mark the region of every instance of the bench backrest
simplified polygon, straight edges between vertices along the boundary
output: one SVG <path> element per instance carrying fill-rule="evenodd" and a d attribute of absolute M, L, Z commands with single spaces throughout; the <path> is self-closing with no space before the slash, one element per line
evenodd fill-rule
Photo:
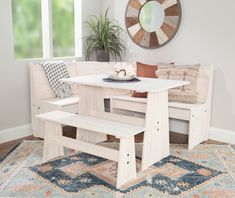
<path fill-rule="evenodd" d="M 31 63 L 30 66 L 31 91 L 31 95 L 33 95 L 35 100 L 39 100 L 48 99 L 56 97 L 49 84 L 45 73 L 41 65 L 37 63 Z M 116 62 L 66 62 L 65 64 L 71 77 L 80 76 L 82 76 L 94 74 L 106 74 L 113 69 L 114 64 L 118 63 Z M 73 94 L 78 94 L 79 90 L 78 91 L 77 86 L 72 86 L 72 90 Z M 135 67 L 135 63 L 132 63 L 131 64 Z"/>
<path fill-rule="evenodd" d="M 212 94 L 213 82 L 213 65 L 202 65 L 199 72 L 199 75 L 197 83 L 198 95 L 198 102 L 203 103 L 211 103 Z"/>
<path fill-rule="evenodd" d="M 45 99 L 54 98 L 55 95 L 51 88 L 49 84 L 45 73 L 41 65 L 37 63 L 31 63 L 30 66 L 31 89 L 32 94 L 36 100 L 41 100 Z M 78 76 L 107 73 L 112 70 L 115 63 L 117 62 L 66 62 L 66 66 L 68 70 L 71 77 Z M 199 95 L 197 100 L 202 103 L 210 103 L 212 94 L 213 78 L 213 65 L 203 65 L 200 70 L 198 82 L 197 86 Z M 79 91 L 76 86 L 72 86 L 72 92 L 77 95 Z M 131 63 L 135 68 L 137 63 L 132 62 Z"/>

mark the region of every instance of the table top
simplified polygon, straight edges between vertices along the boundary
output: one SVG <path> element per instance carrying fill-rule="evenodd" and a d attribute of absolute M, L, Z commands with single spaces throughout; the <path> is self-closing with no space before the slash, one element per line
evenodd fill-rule
<path fill-rule="evenodd" d="M 111 88 L 118 89 L 135 90 L 139 92 L 157 92 L 162 91 L 181 86 L 189 84 L 191 82 L 185 81 L 173 80 L 169 80 L 153 78 L 147 78 L 137 77 L 142 81 L 136 82 L 119 82 L 121 83 L 115 82 L 105 82 L 101 79 L 108 77 L 107 76 L 107 75 L 100 74 L 102 75 L 92 75 L 77 77 L 73 77 L 65 79 L 60 80 L 64 82 L 71 84 L 85 85 L 98 87 Z"/>

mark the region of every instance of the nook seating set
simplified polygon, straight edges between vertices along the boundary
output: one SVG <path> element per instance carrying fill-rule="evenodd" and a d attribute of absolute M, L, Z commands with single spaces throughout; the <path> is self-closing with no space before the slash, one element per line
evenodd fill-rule
<path fill-rule="evenodd" d="M 98 156 L 118 162 L 117 177 L 117 182 L 116 187 L 119 188 L 127 182 L 136 177 L 135 148 L 134 136 L 144 131 L 144 136 L 142 158 L 141 171 L 145 170 L 153 164 L 169 155 L 169 118 L 183 120 L 189 122 L 189 139 L 188 148 L 191 149 L 195 146 L 208 139 L 208 132 L 210 121 L 211 100 L 213 76 L 213 66 L 201 66 L 198 77 L 197 86 L 197 95 L 204 100 L 193 104 L 181 102 L 168 102 L 168 90 L 176 87 L 187 86 L 190 82 L 161 79 L 140 78 L 142 82 L 134 83 L 106 83 L 101 80 L 113 67 L 117 63 L 83 62 L 71 62 L 65 64 L 68 70 L 71 78 L 62 80 L 72 85 L 73 96 L 66 98 L 57 98 L 49 86 L 48 81 L 41 65 L 36 63 L 30 64 L 31 92 L 32 125 L 35 137 L 45 138 L 44 147 L 44 161 L 50 160 L 56 157 L 64 155 L 63 147 L 67 147 Z M 120 146 L 118 150 L 103 147 L 97 144 L 107 139 L 107 135 L 111 135 L 120 139 Z M 77 128 L 77 140 L 62 136 L 62 129 L 64 125 L 72 126 Z M 142 92 L 148 92 L 148 98 L 132 98 L 130 90 L 136 90 Z M 110 113 L 105 112 L 104 105 L 104 99 L 110 99 Z M 136 63 L 132 62 L 132 66 L 136 68 Z"/>

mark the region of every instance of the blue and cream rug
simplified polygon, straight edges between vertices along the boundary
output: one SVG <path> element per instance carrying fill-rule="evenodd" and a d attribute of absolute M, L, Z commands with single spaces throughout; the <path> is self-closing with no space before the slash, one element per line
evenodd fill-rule
<path fill-rule="evenodd" d="M 199 145 L 195 149 L 188 151 L 185 145 L 171 145 L 171 154 L 170 156 L 155 164 L 145 172 L 138 175 L 138 178 L 130 182 L 121 189 L 115 189 L 117 163 L 111 161 L 83 153 L 76 152 L 68 149 L 66 151 L 66 157 L 61 158 L 42 164 L 42 154 L 43 142 L 39 141 L 24 141 L 16 147 L 6 156 L 0 159 L 0 197 L 52 197 L 56 198 L 75 197 L 83 198 L 90 197 L 102 198 L 121 197 L 139 198 L 148 197 L 169 197 L 216 198 L 229 198 L 235 197 L 235 147 L 230 145 Z M 139 170 L 140 164 L 140 158 L 137 157 L 137 170 Z M 119 145 L 110 143 L 106 146 L 115 147 Z M 139 143 L 137 150 L 142 146 Z"/>

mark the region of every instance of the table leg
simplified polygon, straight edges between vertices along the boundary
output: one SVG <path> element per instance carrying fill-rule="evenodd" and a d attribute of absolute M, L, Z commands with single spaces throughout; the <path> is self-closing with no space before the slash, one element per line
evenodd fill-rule
<path fill-rule="evenodd" d="M 145 126 L 146 130 L 144 133 L 143 147 L 142 160 L 142 164 L 141 169 L 142 171 L 148 168 L 155 163 L 168 156 L 169 154 L 169 128 L 168 105 L 168 91 L 166 90 L 167 91 L 157 92 L 153 92 L 148 93 L 147 104 L 146 117 Z"/>
<path fill-rule="evenodd" d="M 79 109 L 78 111 L 80 115 L 86 115 L 88 116 L 92 114 L 92 111 L 100 111 L 104 112 L 104 104 L 103 89 L 100 87 L 81 85 L 79 87 Z M 108 140 L 107 139 L 107 135 L 103 134 L 96 133 L 91 131 L 81 129 L 77 129 L 77 139 L 92 143 L 97 143 Z"/>

